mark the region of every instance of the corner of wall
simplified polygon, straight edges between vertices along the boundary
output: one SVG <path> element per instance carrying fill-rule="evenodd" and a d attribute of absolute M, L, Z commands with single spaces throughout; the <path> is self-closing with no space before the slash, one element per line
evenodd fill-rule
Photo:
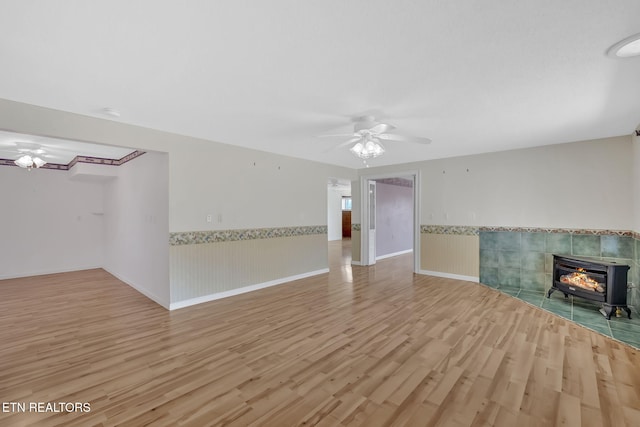
<path fill-rule="evenodd" d="M 631 268 L 631 278 L 630 305 L 634 306 L 640 313 L 640 123 L 632 134 L 633 166 L 633 172 L 632 176 L 633 184 L 633 212 L 634 222 L 633 226 L 634 248 L 634 257 Z"/>

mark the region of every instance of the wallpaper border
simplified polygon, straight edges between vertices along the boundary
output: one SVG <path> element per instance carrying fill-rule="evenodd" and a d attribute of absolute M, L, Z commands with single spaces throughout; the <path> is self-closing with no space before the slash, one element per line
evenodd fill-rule
<path fill-rule="evenodd" d="M 327 234 L 327 225 L 317 225 L 315 226 L 278 227 L 274 228 L 239 229 L 179 232 L 175 232 L 169 233 L 169 242 L 170 246 L 174 246 L 222 242 L 239 241 L 274 238 L 324 234 Z"/>
<path fill-rule="evenodd" d="M 479 235 L 479 227 L 475 226 L 444 225 L 420 225 L 420 234 L 435 234 L 458 235 L 464 235 L 475 236 Z"/>
<path fill-rule="evenodd" d="M 565 233 L 577 235 L 612 235 L 624 237 L 633 237 L 637 239 L 640 235 L 640 233 L 628 230 L 592 229 L 549 228 L 531 227 L 515 227 L 493 226 L 470 226 L 448 225 L 421 225 L 420 230 L 421 234 L 440 234 L 463 235 L 477 235 L 481 232 L 522 232 L 557 233 Z"/>
<path fill-rule="evenodd" d="M 526 227 L 490 227 L 484 226 L 479 228 L 480 231 L 497 231 L 520 232 L 529 232 L 552 233 L 565 233 L 577 235 L 612 235 L 624 237 L 632 237 L 634 233 L 629 230 L 596 229 L 584 229 L 562 228 L 548 228 Z"/>

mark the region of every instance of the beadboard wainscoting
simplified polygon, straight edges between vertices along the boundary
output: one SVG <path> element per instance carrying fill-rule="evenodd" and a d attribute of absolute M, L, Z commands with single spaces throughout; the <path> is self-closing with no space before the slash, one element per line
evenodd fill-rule
<path fill-rule="evenodd" d="M 296 227 L 273 229 L 240 230 L 188 233 L 173 233 L 171 237 L 170 258 L 171 310 L 262 288 L 309 276 L 328 272 L 328 248 L 326 226 L 316 227 Z"/>
<path fill-rule="evenodd" d="M 443 226 L 421 225 L 421 248 L 420 273 L 425 274 L 477 282 L 479 278 L 479 239 L 477 227 L 457 226 Z"/>

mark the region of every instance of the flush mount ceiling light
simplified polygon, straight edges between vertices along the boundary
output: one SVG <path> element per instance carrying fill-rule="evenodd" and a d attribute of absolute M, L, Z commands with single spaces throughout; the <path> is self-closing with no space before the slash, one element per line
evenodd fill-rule
<path fill-rule="evenodd" d="M 607 52 L 608 56 L 615 58 L 628 58 L 640 55 L 640 32 L 623 40 L 613 45 Z"/>
<path fill-rule="evenodd" d="M 32 157 L 31 155 L 25 154 L 18 159 L 13 162 L 18 166 L 24 168 L 30 171 L 33 167 L 38 168 L 42 167 L 47 162 L 38 157 Z"/>

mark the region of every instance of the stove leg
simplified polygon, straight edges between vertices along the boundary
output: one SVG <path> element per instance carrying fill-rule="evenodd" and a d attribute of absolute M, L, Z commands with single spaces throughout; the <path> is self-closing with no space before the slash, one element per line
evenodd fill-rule
<path fill-rule="evenodd" d="M 629 319 L 631 319 L 631 311 L 627 306 L 623 306 L 625 307 L 621 307 L 627 312 L 628 318 Z"/>
<path fill-rule="evenodd" d="M 602 310 L 605 312 L 603 313 L 608 320 L 612 319 L 611 318 L 611 315 L 614 310 L 615 309 L 611 306 L 607 305 L 603 305 Z"/>
<path fill-rule="evenodd" d="M 556 289 L 552 287 L 548 290 L 547 294 L 547 298 L 550 298 L 550 296 Z"/>

